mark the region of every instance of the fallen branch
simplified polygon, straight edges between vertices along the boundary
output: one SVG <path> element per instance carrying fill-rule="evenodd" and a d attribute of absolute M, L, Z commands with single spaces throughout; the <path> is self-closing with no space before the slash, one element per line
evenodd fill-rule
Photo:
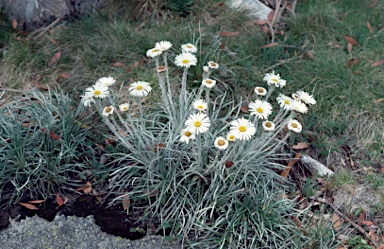
<path fill-rule="evenodd" d="M 309 171 L 311 171 L 312 174 L 317 174 L 320 176 L 328 175 L 332 175 L 334 172 L 321 163 L 309 156 L 303 153 L 300 160 Z"/>
<path fill-rule="evenodd" d="M 333 210 L 350 224 L 354 227 L 360 232 L 368 239 L 369 239 L 371 243 L 376 247 L 374 248 L 378 248 L 379 246 L 373 239 L 365 230 L 365 229 L 360 226 L 354 222 L 345 215 L 340 211 L 331 203 L 325 199 L 323 198 L 316 198 L 316 202 L 317 201 L 321 203 L 329 205 Z"/>
<path fill-rule="evenodd" d="M 50 24 L 47 26 L 40 29 L 35 32 L 32 33 L 27 37 L 30 38 L 36 33 L 40 33 L 39 34 L 32 38 L 35 39 L 36 39 L 41 36 L 45 33 L 60 21 L 64 16 L 64 15 L 58 18 Z"/>

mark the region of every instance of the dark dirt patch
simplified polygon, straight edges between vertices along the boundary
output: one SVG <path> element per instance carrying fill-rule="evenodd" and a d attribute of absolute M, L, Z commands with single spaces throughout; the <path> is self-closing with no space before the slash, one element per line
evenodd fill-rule
<path fill-rule="evenodd" d="M 145 237 L 148 225 L 142 220 L 144 213 L 139 211 L 131 211 L 127 214 L 121 205 L 107 206 L 107 204 L 100 204 L 93 195 L 81 195 L 72 201 L 68 201 L 65 205 L 59 206 L 55 199 L 47 199 L 44 203 L 38 204 L 32 204 L 39 208 L 36 210 L 32 210 L 18 204 L 14 204 L 9 207 L 4 208 L 0 212 L 0 230 L 4 229 L 9 226 L 9 217 L 17 220 L 18 221 L 36 215 L 51 222 L 57 214 L 62 214 L 66 216 L 71 216 L 86 217 L 90 215 L 94 215 L 95 222 L 104 232 L 131 240 L 136 240 Z M 29 199 L 23 199 L 19 202 L 28 203 Z M 1 204 L 7 203 L 7 200 L 2 200 Z"/>

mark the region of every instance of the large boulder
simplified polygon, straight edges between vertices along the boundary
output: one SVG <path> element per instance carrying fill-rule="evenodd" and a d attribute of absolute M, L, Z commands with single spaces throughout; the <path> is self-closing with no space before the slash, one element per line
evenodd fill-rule
<path fill-rule="evenodd" d="M 102 0 L 0 0 L 0 6 L 5 12 L 11 20 L 16 20 L 19 28 L 30 31 L 50 24 L 53 21 L 59 18 L 65 18 L 72 17 L 77 18 L 96 11 L 102 4 Z"/>

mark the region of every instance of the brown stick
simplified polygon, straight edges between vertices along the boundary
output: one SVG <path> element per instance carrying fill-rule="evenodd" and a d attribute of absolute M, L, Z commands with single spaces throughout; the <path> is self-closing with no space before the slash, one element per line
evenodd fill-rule
<path fill-rule="evenodd" d="M 342 217 L 349 223 L 365 236 L 365 237 L 371 241 L 371 243 L 376 247 L 374 248 L 378 248 L 379 245 L 371 238 L 368 233 L 366 233 L 365 229 L 360 226 L 354 222 L 345 215 L 340 211 L 331 203 L 323 198 L 316 198 L 316 202 L 317 201 L 321 203 L 329 205 L 336 213 Z"/>
<path fill-rule="evenodd" d="M 58 18 L 50 24 L 49 25 L 37 31 L 36 33 L 40 31 L 41 30 L 41 32 L 37 35 L 32 39 L 36 39 L 41 36 L 45 33 L 60 21 L 64 16 L 64 15 Z M 29 37 L 33 36 L 35 34 L 31 33 L 33 34 L 29 35 Z"/>

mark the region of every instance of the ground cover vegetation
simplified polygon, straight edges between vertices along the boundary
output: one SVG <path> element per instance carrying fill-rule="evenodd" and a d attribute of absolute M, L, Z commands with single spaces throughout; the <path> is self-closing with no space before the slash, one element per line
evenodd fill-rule
<path fill-rule="evenodd" d="M 112 204 L 123 205 L 126 210 L 144 209 L 147 219 L 157 220 L 160 228 L 169 231 L 188 247 L 235 248 L 333 248 L 379 246 L 381 241 L 383 183 L 384 151 L 383 112 L 383 53 L 384 31 L 381 1 L 301 1 L 293 11 L 286 10 L 278 23 L 268 24 L 247 18 L 245 13 L 232 10 L 223 2 L 151 1 L 115 1 L 99 15 L 58 25 L 49 30 L 26 34 L 2 20 L 0 36 L 1 54 L 0 86 L 3 93 L 1 103 L 1 198 L 12 188 L 10 202 L 17 202 L 27 196 L 32 199 L 53 197 L 58 193 L 69 196 L 71 188 L 91 194 L 90 186 L 106 193 L 97 198 L 114 197 Z M 379 195 L 380 203 L 368 210 L 361 209 L 336 211 L 330 198 L 336 189 L 346 189 L 362 184 Z M 309 174 L 304 167 L 291 159 L 299 153 L 306 153 L 335 170 L 335 174 L 327 179 Z M 284 94 L 289 97 L 293 93 L 304 95 L 309 102 L 297 104 L 296 111 L 280 106 Z M 267 74 L 280 75 L 282 80 L 277 85 L 268 80 Z M 237 141 L 231 141 L 230 129 Z M 301 150 L 291 148 L 300 143 Z"/>

